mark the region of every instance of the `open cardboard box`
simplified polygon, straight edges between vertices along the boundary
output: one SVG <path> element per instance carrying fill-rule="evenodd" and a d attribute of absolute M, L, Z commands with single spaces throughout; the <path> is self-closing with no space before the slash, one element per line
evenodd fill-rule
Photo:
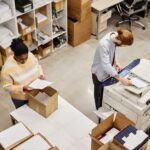
<path fill-rule="evenodd" d="M 41 134 L 39 133 L 31 137 L 25 141 L 14 148 L 11 150 L 21 150 L 19 149 L 26 150 L 28 148 L 30 150 L 35 150 L 37 147 L 38 145 L 38 148 L 42 149 L 53 150 L 60 150 L 56 147 L 52 147 L 54 146 Z"/>
<path fill-rule="evenodd" d="M 41 91 L 39 91 L 37 95 L 33 96 L 32 94 L 28 94 L 29 103 L 29 107 L 30 107 L 37 112 L 45 117 L 47 117 L 51 114 L 56 110 L 58 109 L 58 92 L 54 89 L 51 87 L 47 87 L 45 88 Z"/>
<path fill-rule="evenodd" d="M 39 54 L 42 58 L 47 57 L 52 51 L 52 42 L 49 42 L 43 45 L 39 46 L 38 50 Z"/>
<path fill-rule="evenodd" d="M 96 150 L 102 146 L 104 144 L 102 143 L 98 140 L 99 137 L 103 137 L 107 131 L 108 131 L 112 128 L 114 127 L 115 128 L 119 130 L 119 131 L 123 129 L 129 125 L 134 125 L 132 126 L 136 125 L 124 115 L 120 113 L 115 113 L 109 117 L 96 126 L 94 129 L 93 128 L 90 137 L 91 135 L 91 150 Z"/>
<path fill-rule="evenodd" d="M 47 5 L 42 7 L 38 8 L 35 13 L 36 13 L 36 24 L 38 28 L 41 28 L 48 24 L 49 20 L 48 20 L 48 13 L 49 13 L 48 10 L 47 10 L 48 8 L 47 8 Z M 41 18 L 41 20 L 38 19 L 37 14 L 42 14 L 40 16 L 42 16 L 40 17 Z M 42 17 L 42 18 L 41 17 Z"/>
<path fill-rule="evenodd" d="M 24 124 L 20 122 L 21 123 L 18 123 L 11 127 L 1 132 L 0 133 L 0 143 L 1 147 L 5 150 L 9 150 L 13 148 L 19 144 L 23 142 L 33 136 L 33 134 Z"/>
<path fill-rule="evenodd" d="M 24 14 L 26 15 L 22 15 L 22 16 L 18 18 L 19 20 L 19 18 L 22 19 L 22 23 L 27 27 L 25 28 L 24 29 L 20 23 L 18 23 L 19 32 L 21 35 L 25 35 L 34 31 L 35 27 L 34 19 L 29 16 L 30 15 Z"/>

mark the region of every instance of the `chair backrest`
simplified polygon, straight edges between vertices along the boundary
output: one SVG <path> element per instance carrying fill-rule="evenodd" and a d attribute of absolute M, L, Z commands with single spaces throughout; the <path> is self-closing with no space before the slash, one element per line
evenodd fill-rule
<path fill-rule="evenodd" d="M 148 0 L 124 0 L 120 5 L 121 10 L 122 8 L 123 13 L 125 13 L 131 15 L 135 13 L 142 12 L 140 11 L 145 11 L 147 8 Z"/>

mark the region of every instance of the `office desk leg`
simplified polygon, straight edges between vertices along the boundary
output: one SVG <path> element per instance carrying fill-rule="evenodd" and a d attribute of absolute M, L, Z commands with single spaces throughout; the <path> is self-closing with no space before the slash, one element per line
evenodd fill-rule
<path fill-rule="evenodd" d="M 100 18 L 100 12 L 98 12 L 97 21 L 97 27 L 96 38 L 98 41 L 99 37 L 99 30 Z"/>

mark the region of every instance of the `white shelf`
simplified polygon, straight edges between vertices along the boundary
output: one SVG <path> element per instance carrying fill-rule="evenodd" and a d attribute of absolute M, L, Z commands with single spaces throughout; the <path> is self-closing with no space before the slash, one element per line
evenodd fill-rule
<path fill-rule="evenodd" d="M 0 24 L 4 23 L 12 19 L 14 19 L 14 16 L 10 16 L 12 17 L 7 18 L 4 20 L 0 21 Z"/>
<path fill-rule="evenodd" d="M 67 45 L 66 41 L 64 45 L 63 43 L 59 48 L 54 48 L 54 51 L 60 50 L 62 48 L 67 46 Z"/>
<path fill-rule="evenodd" d="M 50 4 L 50 1 L 48 0 L 41 0 L 41 2 L 37 4 L 34 4 L 34 9 L 37 9 L 49 4 Z"/>
<path fill-rule="evenodd" d="M 62 31 L 58 33 L 53 35 L 53 39 L 65 33 L 66 33 L 66 31 Z"/>
<path fill-rule="evenodd" d="M 1 0 L 8 4 L 12 12 L 12 16 L 11 17 L 1 21 L 0 24 L 1 26 L 1 24 L 10 29 L 14 36 L 13 38 L 22 37 L 27 35 L 23 35 L 20 33 L 24 33 L 20 29 L 21 25 L 18 26 L 17 19 L 20 18 L 25 21 L 21 23 L 24 23 L 27 27 L 29 23 L 25 24 L 25 22 L 28 22 L 28 18 L 33 20 L 33 23 L 30 23 L 34 25 L 31 27 L 35 29 L 32 32 L 31 32 L 33 44 L 32 45 L 29 49 L 31 51 L 35 49 L 38 49 L 39 46 L 43 44 L 44 43 L 39 43 L 39 41 L 37 41 L 37 30 L 41 30 L 40 31 L 45 33 L 46 34 L 50 37 L 46 42 L 52 41 L 52 46 L 53 44 L 53 39 L 56 38 L 61 35 L 66 34 L 66 39 L 68 39 L 67 36 L 67 0 L 63 0 L 64 2 L 64 9 L 58 18 L 52 18 L 53 14 L 52 15 L 53 11 L 52 4 L 53 0 L 37 0 L 37 4 L 35 0 L 31 0 L 29 1 L 33 2 L 33 7 L 32 9 L 28 11 L 23 13 L 17 10 L 16 9 L 15 4 L 15 0 Z M 42 25 L 36 23 L 36 13 L 39 12 L 46 16 L 47 17 L 47 21 L 43 21 Z M 55 34 L 53 34 L 53 25 L 55 21 L 61 26 L 65 29 L 65 31 L 61 31 Z M 63 47 L 67 45 L 65 44 L 64 44 L 58 48 L 55 48 L 56 51 L 56 49 L 60 49 Z M 35 28 L 34 27 L 35 25 Z M 54 47 L 53 48 L 54 50 Z"/>

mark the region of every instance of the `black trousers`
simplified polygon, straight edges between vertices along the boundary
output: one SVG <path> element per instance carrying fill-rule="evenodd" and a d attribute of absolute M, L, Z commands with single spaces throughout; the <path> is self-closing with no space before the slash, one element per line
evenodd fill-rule
<path fill-rule="evenodd" d="M 12 98 L 12 100 L 16 108 L 16 109 L 26 104 L 28 104 L 28 100 L 19 100 Z"/>
<path fill-rule="evenodd" d="M 104 88 L 103 83 L 98 80 L 95 74 L 92 74 L 92 76 L 94 87 L 94 96 L 96 109 L 98 110 L 99 107 L 102 107 L 103 96 L 103 92 Z"/>

